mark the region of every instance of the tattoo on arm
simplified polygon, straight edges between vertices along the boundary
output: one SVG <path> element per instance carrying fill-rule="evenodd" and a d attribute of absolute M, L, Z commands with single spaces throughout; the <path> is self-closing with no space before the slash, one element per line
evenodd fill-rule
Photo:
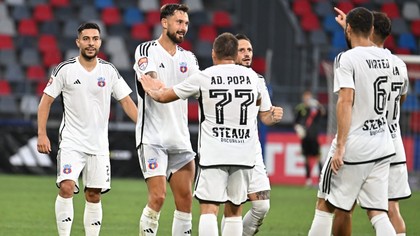
<path fill-rule="evenodd" d="M 270 199 L 270 190 L 264 190 L 266 191 L 262 191 L 255 193 L 255 194 L 258 200 L 265 200 Z"/>
<path fill-rule="evenodd" d="M 147 72 L 146 75 L 148 75 L 154 79 L 157 79 L 157 73 L 154 71 L 149 71 L 151 72 Z"/>

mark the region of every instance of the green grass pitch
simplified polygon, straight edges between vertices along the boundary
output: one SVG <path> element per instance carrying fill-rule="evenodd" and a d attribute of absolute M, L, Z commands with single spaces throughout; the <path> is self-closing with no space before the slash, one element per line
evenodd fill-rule
<path fill-rule="evenodd" d="M 41 236 L 57 235 L 56 230 L 54 211 L 54 202 L 58 190 L 55 186 L 55 176 L 34 176 L 0 175 L 1 190 L 0 197 L 0 235 L 15 236 L 29 235 L 34 236 Z M 307 189 L 300 187 L 273 186 L 271 194 L 271 208 L 258 236 L 297 235 L 307 235 L 313 216 L 316 193 L 316 189 Z M 113 179 L 111 191 L 103 196 L 102 200 L 104 214 L 101 235 L 106 236 L 115 236 L 138 235 L 138 225 L 139 217 L 147 199 L 146 185 L 142 179 Z M 405 218 L 408 231 L 408 235 L 420 235 L 419 213 L 420 207 L 420 192 L 415 192 L 411 198 L 400 203 L 401 210 Z M 171 228 L 174 205 L 170 190 L 168 190 L 168 196 L 161 214 L 160 223 L 158 234 L 164 236 L 171 235 Z M 353 235 L 375 235 L 364 211 L 357 207 L 353 220 Z M 78 194 L 74 198 L 75 217 L 72 230 L 72 236 L 84 235 L 83 228 L 83 222 L 84 198 L 82 194 Z M 194 199 L 193 220 L 193 235 L 197 235 L 199 212 L 198 203 Z M 251 205 L 246 203 L 245 211 Z"/>

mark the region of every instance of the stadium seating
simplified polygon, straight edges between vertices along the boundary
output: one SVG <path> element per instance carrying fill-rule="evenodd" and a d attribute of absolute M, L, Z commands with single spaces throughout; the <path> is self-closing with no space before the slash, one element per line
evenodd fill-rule
<path fill-rule="evenodd" d="M 132 39 L 140 40 L 142 41 L 146 41 L 151 40 L 152 36 L 151 38 L 150 26 L 148 24 L 142 23 L 137 23 L 133 25 L 131 29 L 131 35 Z"/>
<path fill-rule="evenodd" d="M 126 25 L 131 27 L 133 25 L 136 23 L 140 23 L 144 22 L 144 18 L 142 13 L 136 8 L 132 7 L 134 8 L 127 8 L 124 13 L 123 20 Z"/>
<path fill-rule="evenodd" d="M 50 21 L 54 18 L 51 6 L 47 4 L 39 4 L 41 5 L 36 5 L 34 8 L 33 16 L 35 20 L 39 22 Z"/>
<path fill-rule="evenodd" d="M 34 65 L 36 66 L 29 66 L 27 69 L 26 73 L 26 77 L 28 80 L 35 81 L 42 81 L 46 79 L 46 74 L 44 69 L 43 66 L 38 66 Z"/>
<path fill-rule="evenodd" d="M 14 47 L 13 40 L 11 36 L 7 35 L 0 34 L 0 49 L 2 50 L 9 49 L 13 49 Z"/>
<path fill-rule="evenodd" d="M 20 35 L 25 36 L 37 36 L 38 34 L 38 26 L 35 20 L 31 19 L 22 19 L 19 23 L 18 27 L 18 31 Z"/>
<path fill-rule="evenodd" d="M 11 95 L 12 92 L 11 87 L 8 81 L 6 80 L 0 80 L 0 96 Z"/>
<path fill-rule="evenodd" d="M 106 7 L 102 9 L 101 19 L 102 21 L 105 25 L 106 26 L 118 24 L 122 22 L 121 14 L 119 9 L 115 7 Z"/>
<path fill-rule="evenodd" d="M 70 0 L 50 0 L 50 2 L 51 6 L 56 7 L 68 7 L 70 4 Z"/>

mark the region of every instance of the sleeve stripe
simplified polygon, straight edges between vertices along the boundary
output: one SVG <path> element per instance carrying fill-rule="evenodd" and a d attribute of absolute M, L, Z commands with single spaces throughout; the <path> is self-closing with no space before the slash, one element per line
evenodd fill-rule
<path fill-rule="evenodd" d="M 99 62 L 102 64 L 110 65 L 115 71 L 117 73 L 118 77 L 118 79 L 121 78 L 121 74 L 120 76 L 119 72 L 115 66 L 111 63 L 99 58 Z"/>
<path fill-rule="evenodd" d="M 75 58 L 71 58 L 71 59 L 65 61 L 61 63 L 54 69 L 52 73 L 54 75 L 52 76 L 57 76 L 58 73 L 61 68 L 62 68 L 66 65 L 71 64 L 76 62 Z"/>

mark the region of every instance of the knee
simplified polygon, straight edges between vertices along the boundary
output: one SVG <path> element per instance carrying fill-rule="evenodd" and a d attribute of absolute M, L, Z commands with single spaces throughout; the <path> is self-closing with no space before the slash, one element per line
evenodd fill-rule
<path fill-rule="evenodd" d="M 270 208 L 270 202 L 267 198 L 267 200 L 262 200 L 252 201 L 252 212 L 256 215 L 260 217 L 265 217 L 267 214 Z"/>
<path fill-rule="evenodd" d="M 74 193 L 75 183 L 71 180 L 65 180 L 60 183 L 60 188 L 59 195 L 64 198 L 70 198 L 72 197 Z"/>
<path fill-rule="evenodd" d="M 159 209 L 163 206 L 166 196 L 166 192 L 164 191 L 162 192 L 154 192 L 149 194 L 149 205 L 150 205 L 152 209 Z"/>
<path fill-rule="evenodd" d="M 85 195 L 86 201 L 87 201 L 91 203 L 99 203 L 101 199 L 101 189 L 86 189 L 85 191 Z"/>

